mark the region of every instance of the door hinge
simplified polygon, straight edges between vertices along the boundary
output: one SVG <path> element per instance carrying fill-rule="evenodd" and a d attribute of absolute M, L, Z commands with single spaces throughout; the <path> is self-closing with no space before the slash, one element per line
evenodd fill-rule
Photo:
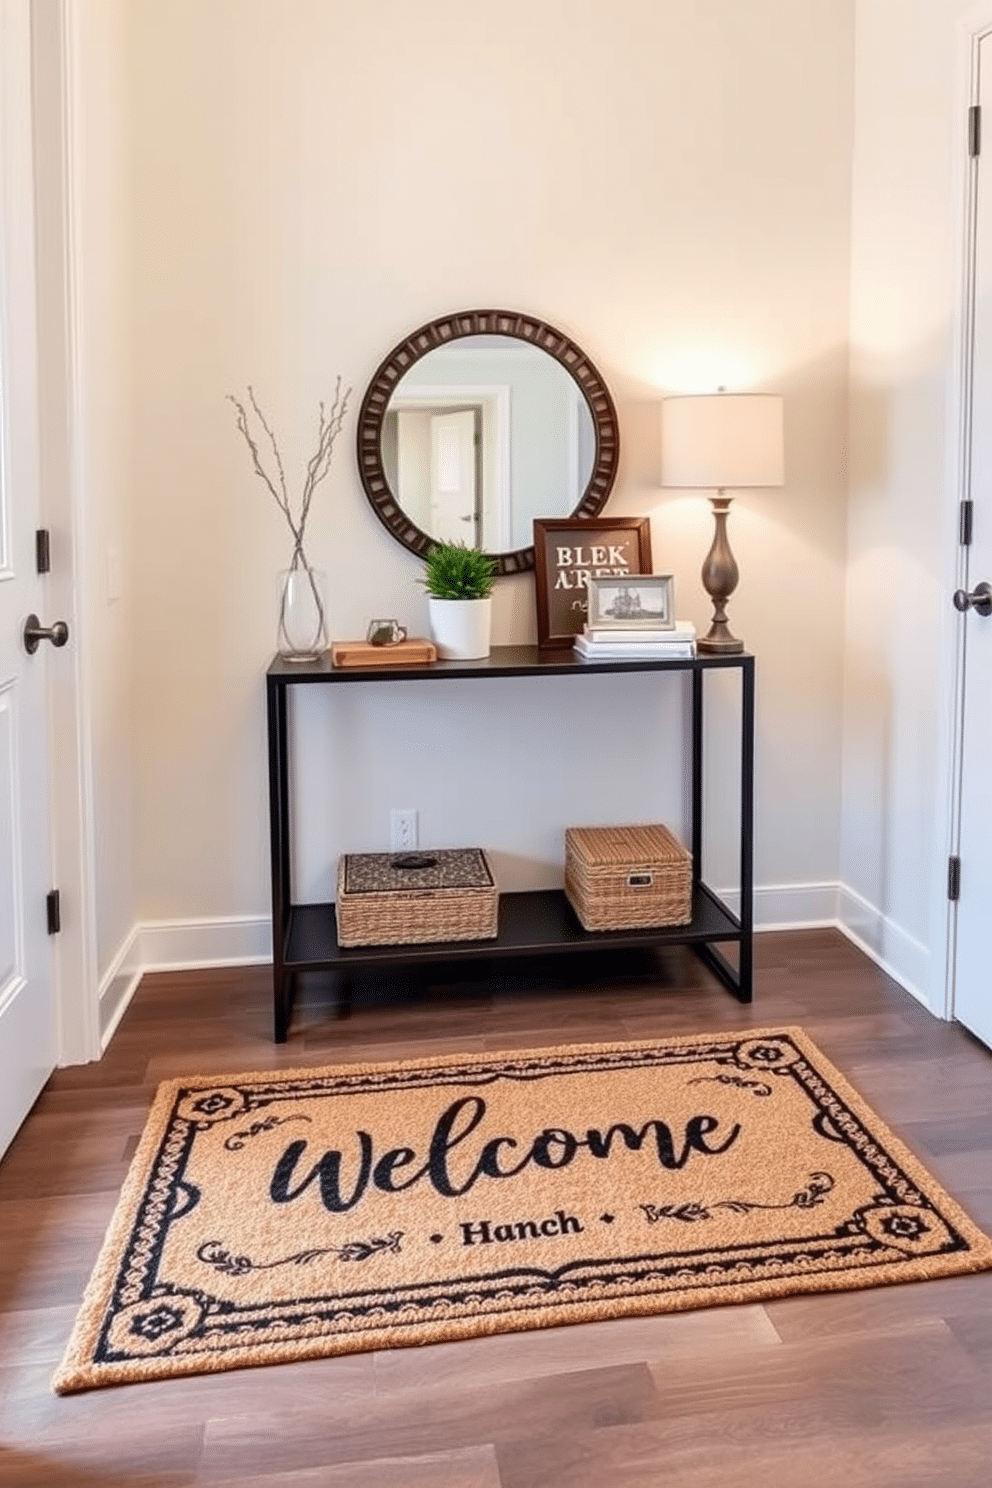
<path fill-rule="evenodd" d="M 47 928 L 49 936 L 59 933 L 61 928 L 60 905 L 60 892 L 57 888 L 48 893 L 46 897 L 47 919 Z"/>
<path fill-rule="evenodd" d="M 35 534 L 36 552 L 36 570 L 39 575 L 48 574 L 51 568 L 50 533 L 48 529 L 38 529 Z"/>
<path fill-rule="evenodd" d="M 959 857 L 951 855 L 948 862 L 948 891 L 947 896 L 950 901 L 958 901 L 960 896 L 961 861 Z"/>
<path fill-rule="evenodd" d="M 969 156 L 976 157 L 980 155 L 981 149 L 981 105 L 974 105 L 969 108 L 968 119 L 968 140 Z"/>
<path fill-rule="evenodd" d="M 970 499 L 960 502 L 959 533 L 959 543 L 963 546 L 968 546 L 972 544 L 973 521 L 973 501 Z"/>

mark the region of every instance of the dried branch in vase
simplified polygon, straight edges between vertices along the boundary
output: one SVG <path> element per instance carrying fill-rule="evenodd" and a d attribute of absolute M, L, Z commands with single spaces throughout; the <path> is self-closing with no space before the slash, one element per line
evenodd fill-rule
<path fill-rule="evenodd" d="M 274 432 L 259 406 L 252 386 L 248 386 L 248 400 L 254 420 L 261 433 L 254 432 L 249 408 L 233 395 L 227 395 L 236 410 L 236 426 L 247 444 L 255 473 L 267 488 L 285 518 L 294 541 L 289 567 L 289 575 L 304 574 L 310 590 L 316 615 L 314 641 L 306 650 L 320 649 L 319 638 L 323 637 L 326 645 L 326 629 L 323 602 L 319 586 L 304 549 L 306 526 L 315 492 L 330 470 L 335 443 L 341 431 L 347 410 L 351 388 L 342 389 L 340 375 L 336 381 L 334 395 L 330 405 L 320 402 L 317 447 L 306 468 L 299 508 L 295 514 L 287 485 L 282 458 Z M 283 592 L 280 614 L 280 637 L 285 629 L 286 591 Z"/>

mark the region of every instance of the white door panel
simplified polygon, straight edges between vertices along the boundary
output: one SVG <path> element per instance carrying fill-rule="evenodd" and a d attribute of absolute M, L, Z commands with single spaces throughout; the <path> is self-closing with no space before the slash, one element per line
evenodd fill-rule
<path fill-rule="evenodd" d="M 21 838 L 18 780 L 17 745 L 18 722 L 16 688 L 10 684 L 0 689 L 0 1013 L 23 986 L 23 890 L 20 842 Z"/>
<path fill-rule="evenodd" d="M 35 532 L 39 522 L 37 384 L 33 215 L 30 19 L 28 0 L 0 0 L 0 535 L 0 806 L 0 1155 L 6 1148 L 55 1063 L 53 963 L 45 913 L 50 861 L 45 682 L 47 647 L 29 658 L 21 641 L 25 618 L 33 611 L 44 616 L 44 585 L 35 572 Z"/>
<path fill-rule="evenodd" d="M 992 619 L 971 609 L 965 616 L 964 709 L 959 854 L 961 863 L 960 892 L 956 915 L 955 1016 L 987 1044 L 992 1045 L 992 963 L 989 937 L 992 909 L 992 752 L 989 741 L 992 722 Z M 992 582 L 992 158 L 992 36 L 979 42 L 980 94 L 986 140 L 977 164 L 976 233 L 974 263 L 974 335 L 971 372 L 971 498 L 973 502 L 973 533 L 968 558 L 968 586 L 973 592 L 981 581 Z"/>

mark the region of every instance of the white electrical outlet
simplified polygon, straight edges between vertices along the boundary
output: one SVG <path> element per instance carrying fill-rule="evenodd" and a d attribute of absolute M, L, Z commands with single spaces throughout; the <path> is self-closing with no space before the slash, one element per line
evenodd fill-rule
<path fill-rule="evenodd" d="M 390 844 L 392 850 L 408 850 L 418 847 L 417 811 L 413 809 L 392 809 L 390 815 Z"/>

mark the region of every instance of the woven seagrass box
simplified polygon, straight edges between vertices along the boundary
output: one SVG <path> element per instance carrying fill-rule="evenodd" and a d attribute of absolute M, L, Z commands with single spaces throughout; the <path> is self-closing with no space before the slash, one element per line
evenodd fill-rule
<path fill-rule="evenodd" d="M 686 924 L 691 920 L 692 857 L 668 828 L 660 824 L 647 825 L 567 828 L 566 833 L 565 893 L 585 930 L 610 930 Z"/>
<path fill-rule="evenodd" d="M 338 941 L 341 946 L 408 944 L 494 938 L 497 934 L 498 890 L 485 853 L 480 849 L 445 849 L 404 853 L 344 854 L 339 860 L 337 878 L 337 913 Z"/>

